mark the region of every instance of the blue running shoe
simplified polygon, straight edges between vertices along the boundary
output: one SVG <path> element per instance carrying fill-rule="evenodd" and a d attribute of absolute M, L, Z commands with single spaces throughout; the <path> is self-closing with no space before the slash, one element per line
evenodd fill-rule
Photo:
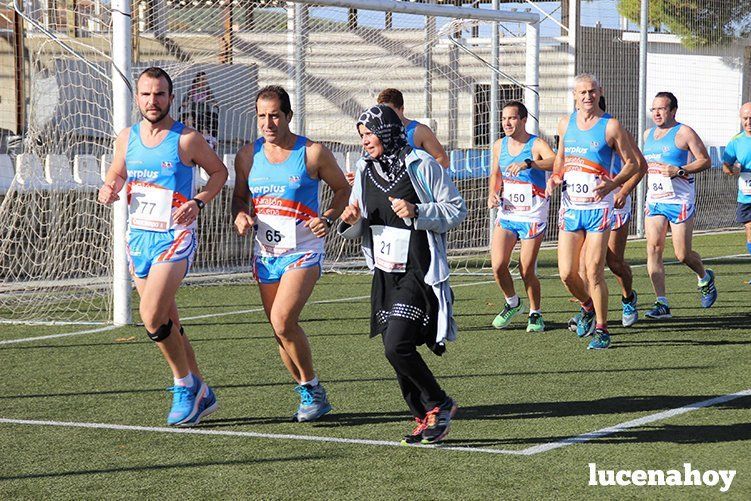
<path fill-rule="evenodd" d="M 717 298 L 718 294 L 715 284 L 715 275 L 713 271 L 707 268 L 706 272 L 709 276 L 709 281 L 705 284 L 701 284 L 697 287 L 701 294 L 701 306 L 704 308 L 708 308 L 712 306 L 715 302 Z"/>
<path fill-rule="evenodd" d="M 574 315 L 568 322 L 568 329 L 572 332 L 577 332 L 577 326 L 582 316 L 583 308 L 582 310 Z"/>
<path fill-rule="evenodd" d="M 632 290 L 633 298 L 631 301 L 622 298 L 622 325 L 625 327 L 629 327 L 636 323 L 638 319 L 637 302 L 637 292 Z"/>
<path fill-rule="evenodd" d="M 595 330 L 593 338 L 588 345 L 587 349 L 598 350 L 605 349 L 609 348 L 611 342 L 609 334 L 606 329 L 597 329 Z"/>
<path fill-rule="evenodd" d="M 672 318 L 669 306 L 665 304 L 658 301 L 655 301 L 653 308 L 648 311 L 645 315 L 648 318 L 657 319 L 661 319 Z"/>
<path fill-rule="evenodd" d="M 180 386 L 171 386 L 167 390 L 173 393 L 173 397 L 172 406 L 167 419 L 167 424 L 171 426 L 175 426 L 184 424 L 193 419 L 198 411 L 199 400 L 197 395 L 202 386 L 198 378 L 194 377 L 194 383 L 192 387 Z"/>
<path fill-rule="evenodd" d="M 315 421 L 330 411 L 332 408 L 328 401 L 326 392 L 322 385 L 319 384 L 315 387 L 308 385 L 299 385 L 294 390 L 300 394 L 301 401 L 297 411 L 292 419 L 299 422 L 304 422 Z"/>
<path fill-rule="evenodd" d="M 594 331 L 596 326 L 595 323 L 595 313 L 594 309 L 588 312 L 582 310 L 581 316 L 577 324 L 577 328 L 576 332 L 578 337 L 586 337 L 591 335 Z"/>
<path fill-rule="evenodd" d="M 182 424 L 181 426 L 195 425 L 200 423 L 201 419 L 216 411 L 218 408 L 217 400 L 214 392 L 207 384 L 202 383 L 198 398 L 199 400 L 198 411 L 194 417 L 189 421 Z"/>

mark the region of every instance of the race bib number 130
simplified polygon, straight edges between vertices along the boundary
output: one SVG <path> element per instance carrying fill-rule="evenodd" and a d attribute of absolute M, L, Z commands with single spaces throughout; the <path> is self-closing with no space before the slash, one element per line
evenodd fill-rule
<path fill-rule="evenodd" d="M 739 191 L 744 195 L 751 196 L 751 172 L 746 171 L 744 172 L 740 172 L 738 182 Z"/>
<path fill-rule="evenodd" d="M 565 173 L 564 178 L 566 182 L 566 192 L 571 200 L 575 202 L 584 203 L 593 202 L 595 199 L 595 188 L 599 181 L 598 176 L 592 173 L 577 171 L 570 171 Z"/>

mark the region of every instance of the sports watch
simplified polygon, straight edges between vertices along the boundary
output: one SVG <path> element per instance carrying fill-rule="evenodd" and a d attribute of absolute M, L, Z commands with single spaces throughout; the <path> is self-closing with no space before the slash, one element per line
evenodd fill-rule
<path fill-rule="evenodd" d="M 679 168 L 677 171 L 677 176 L 680 177 L 684 177 L 686 174 L 686 170 L 682 168 Z"/>
<path fill-rule="evenodd" d="M 197 198 L 193 198 L 192 201 L 194 201 L 198 207 L 200 212 L 201 211 L 202 211 L 206 205 L 207 204 L 203 201 Z"/>
<path fill-rule="evenodd" d="M 330 229 L 333 225 L 335 221 L 331 218 L 327 216 L 323 215 L 321 218 Z"/>
<path fill-rule="evenodd" d="M 533 160 L 529 158 L 525 158 L 527 159 L 524 159 L 524 163 L 526 164 L 526 168 L 529 169 L 531 169 L 532 168 Z"/>

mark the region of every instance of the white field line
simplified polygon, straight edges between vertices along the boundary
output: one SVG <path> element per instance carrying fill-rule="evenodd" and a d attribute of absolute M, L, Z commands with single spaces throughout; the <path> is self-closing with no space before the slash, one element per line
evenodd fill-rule
<path fill-rule="evenodd" d="M 103 327 L 81 331 L 77 331 L 68 333 L 64 333 L 24 338 L 7 340 L 0 341 L 0 345 L 20 343 L 59 338 L 68 337 L 86 334 L 110 331 L 119 327 L 113 325 L 109 325 Z"/>
<path fill-rule="evenodd" d="M 74 332 L 23 338 L 10 340 L 0 341 L 0 345 L 21 343 L 80 335 L 102 332 L 112 330 L 119 327 L 111 325 L 100 328 Z M 186 321 L 209 318 L 263 312 L 263 308 L 253 308 L 255 309 L 239 310 L 210 314 L 191 316 L 181 318 L 181 321 Z M 306 304 L 321 304 L 343 302 L 366 299 L 370 298 L 370 295 L 333 299 L 312 301 Z M 491 280 L 476 282 L 453 285 L 452 287 L 457 287 L 470 286 L 484 284 L 494 282 Z"/>
<path fill-rule="evenodd" d="M 721 404 L 736 399 L 747 396 L 751 396 L 751 389 L 745 390 L 686 405 L 682 407 L 669 410 L 653 414 L 605 428 L 577 436 L 554 442 L 534 446 L 520 451 L 524 455 L 534 455 L 567 446 L 582 443 L 600 438 L 606 436 L 618 433 L 624 430 L 641 427 L 646 424 L 662 420 L 714 405 Z"/>
<path fill-rule="evenodd" d="M 244 431 L 216 430 L 197 428 L 152 427 L 124 425 L 101 423 L 30 420 L 0 418 L 0 424 L 10 424 L 40 426 L 49 426 L 77 428 L 102 429 L 124 431 L 132 431 L 194 435 L 202 435 L 242 437 L 283 440 L 290 440 L 362 445 L 396 447 L 407 448 L 399 442 L 376 440 L 327 437 L 306 435 L 261 433 Z M 450 446 L 417 445 L 409 447 L 447 451 L 477 452 L 495 454 L 520 455 L 521 451 L 497 449 Z"/>
<path fill-rule="evenodd" d="M 392 447 L 403 447 L 400 442 L 305 435 L 260 433 L 256 432 L 191 428 L 153 427 L 85 422 L 73 422 L 0 418 L 0 424 L 14 424 L 19 425 L 98 429 L 160 433 L 222 436 L 285 440 Z M 617 425 L 563 440 L 539 445 L 520 450 L 497 449 L 478 447 L 448 446 L 429 446 L 417 445 L 412 447 L 445 451 L 452 451 L 506 455 L 530 456 L 571 445 L 583 443 L 620 432 L 627 429 L 640 427 L 646 424 L 665 419 L 746 396 L 751 396 L 751 389 L 725 395 L 625 422 Z"/>

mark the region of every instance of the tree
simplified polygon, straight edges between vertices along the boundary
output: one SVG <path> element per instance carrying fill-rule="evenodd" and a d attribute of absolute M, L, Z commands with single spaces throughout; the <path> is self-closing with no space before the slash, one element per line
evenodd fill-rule
<path fill-rule="evenodd" d="M 734 38 L 748 36 L 751 32 L 751 0 L 649 0 L 649 23 L 653 26 L 665 26 L 672 33 L 680 37 L 684 45 L 691 47 L 728 44 Z M 636 23 L 640 23 L 640 8 L 641 0 L 619 0 L 618 10 L 623 16 Z"/>

